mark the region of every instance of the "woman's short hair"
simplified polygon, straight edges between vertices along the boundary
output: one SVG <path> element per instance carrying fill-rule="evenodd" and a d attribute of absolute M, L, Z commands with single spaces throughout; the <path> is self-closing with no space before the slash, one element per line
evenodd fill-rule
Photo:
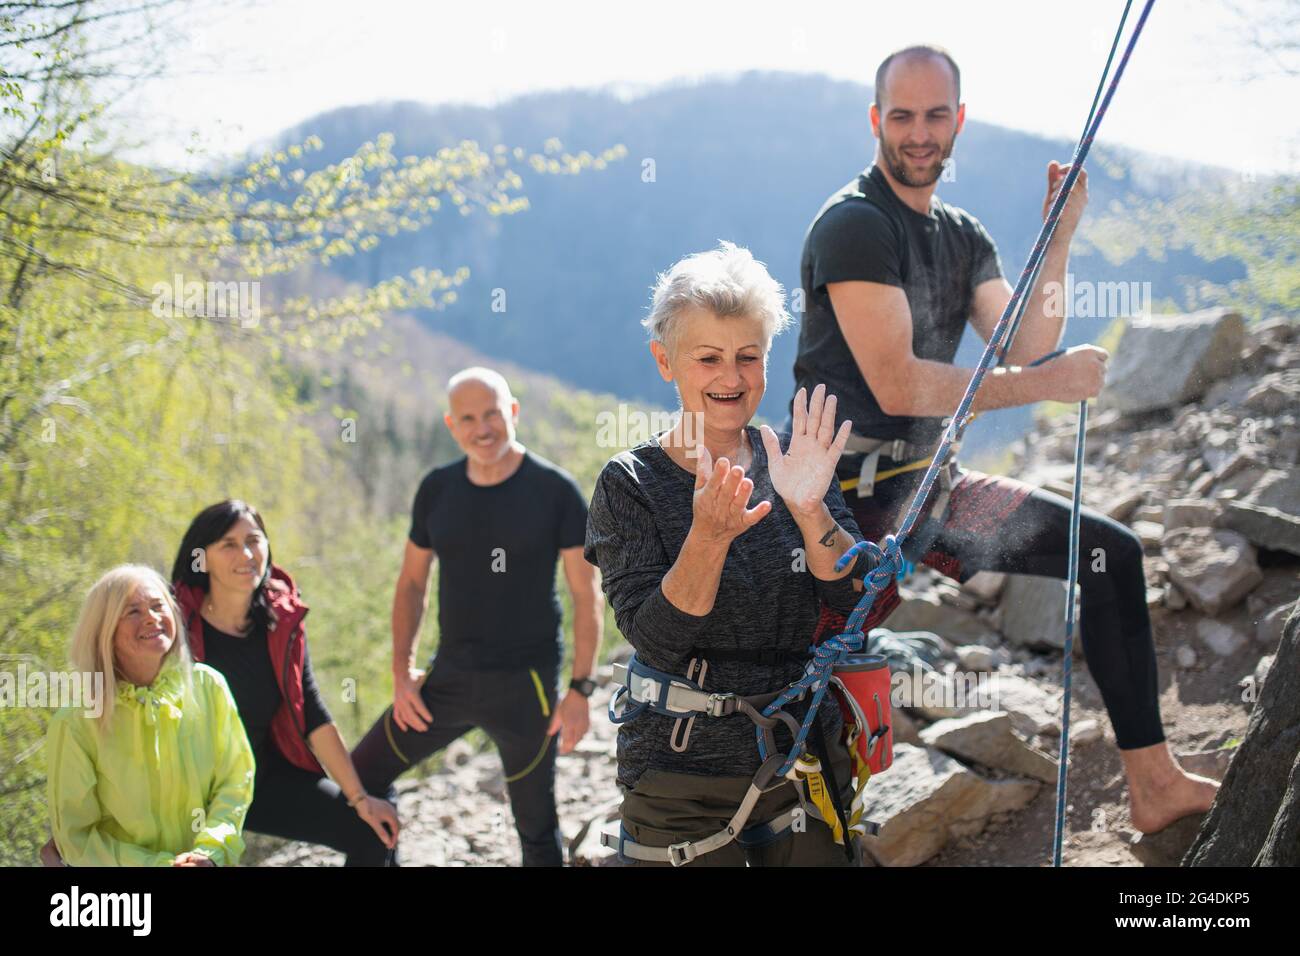
<path fill-rule="evenodd" d="M 143 584 L 152 584 L 161 595 L 175 624 L 175 640 L 165 656 L 178 656 L 184 680 L 189 687 L 192 662 L 181 614 L 167 583 L 159 573 L 147 566 L 126 564 L 114 568 L 104 574 L 90 589 L 83 602 L 70 647 L 70 662 L 75 670 L 85 674 L 101 673 L 103 677 L 103 708 L 99 719 L 101 727 L 107 727 L 112 715 L 117 677 L 114 656 L 114 639 L 118 625 L 135 590 Z"/>
<path fill-rule="evenodd" d="M 742 316 L 760 320 L 763 331 L 765 352 L 773 337 L 790 325 L 791 317 L 786 310 L 784 289 L 753 256 L 749 250 L 723 240 L 717 249 L 686 256 L 657 278 L 649 314 L 642 322 L 649 332 L 652 340 L 662 343 L 670 354 L 675 351 L 680 331 L 677 319 L 684 308 L 695 306 L 705 309 L 720 317 Z"/>

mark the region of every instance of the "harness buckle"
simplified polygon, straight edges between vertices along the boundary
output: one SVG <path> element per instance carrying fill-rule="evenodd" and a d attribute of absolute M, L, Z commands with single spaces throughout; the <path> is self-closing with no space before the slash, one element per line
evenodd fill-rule
<path fill-rule="evenodd" d="M 692 846 L 690 841 L 673 844 L 667 847 L 668 856 L 670 864 L 674 867 L 678 867 L 689 862 L 694 857 L 689 852 Z"/>
<path fill-rule="evenodd" d="M 875 476 L 878 470 L 879 460 L 881 453 L 879 448 L 865 456 L 860 466 L 858 479 L 857 494 L 859 498 L 871 497 L 874 492 Z"/>
<path fill-rule="evenodd" d="M 623 685 L 628 684 L 628 673 L 629 669 L 627 663 L 620 662 L 612 664 L 611 673 L 611 678 L 613 683 Z"/>
<path fill-rule="evenodd" d="M 735 712 L 735 693 L 710 693 L 704 711 L 709 717 L 721 717 Z"/>

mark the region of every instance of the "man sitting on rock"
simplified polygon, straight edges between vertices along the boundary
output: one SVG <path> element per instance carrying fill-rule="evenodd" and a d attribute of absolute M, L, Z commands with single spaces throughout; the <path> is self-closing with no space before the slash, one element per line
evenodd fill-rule
<path fill-rule="evenodd" d="M 933 196 L 964 121 L 958 66 L 939 48 L 918 45 L 896 52 L 880 63 L 869 120 L 878 144 L 874 164 L 826 201 L 806 235 L 800 270 L 806 304 L 795 367 L 795 389 L 823 383 L 840 398 L 836 426 L 850 418 L 853 432 L 838 471 L 842 488 L 864 536 L 877 542 L 896 530 L 974 370 L 952 365 L 966 321 L 987 341 L 1012 295 L 992 239 L 975 217 Z M 1148 834 L 1212 805 L 1218 784 L 1180 769 L 1167 746 L 1160 718 L 1156 664 L 1139 539 L 1124 526 L 1089 508 L 1083 508 L 1080 541 L 1081 637 L 1087 663 L 1106 706 L 1127 774 L 1133 827 Z M 1071 502 L 1019 481 L 960 468 L 947 461 L 921 516 L 936 519 L 919 538 L 918 559 L 962 583 L 982 569 L 1066 578 Z M 1037 367 L 1023 367 L 1057 348 L 1065 324 L 1056 299 L 1044 293 L 1064 282 L 1069 246 L 1087 202 L 1087 173 L 1081 173 L 1062 214 L 1005 366 L 986 374 L 971 411 L 1021 406 L 1044 400 L 1075 402 L 1097 396 L 1104 382 L 1106 350 L 1080 345 Z M 1053 161 L 1048 168 L 1044 217 L 1069 169 Z"/>

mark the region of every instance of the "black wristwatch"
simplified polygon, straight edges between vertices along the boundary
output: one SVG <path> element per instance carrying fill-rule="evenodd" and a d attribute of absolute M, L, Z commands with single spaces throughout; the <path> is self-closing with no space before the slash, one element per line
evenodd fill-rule
<path fill-rule="evenodd" d="M 592 679 L 588 678 L 571 680 L 569 687 L 585 697 L 590 698 L 597 685 Z"/>

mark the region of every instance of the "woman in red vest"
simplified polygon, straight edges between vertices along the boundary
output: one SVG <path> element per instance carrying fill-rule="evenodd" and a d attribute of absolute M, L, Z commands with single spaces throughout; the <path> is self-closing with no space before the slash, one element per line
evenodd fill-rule
<path fill-rule="evenodd" d="M 230 686 L 257 762 L 253 801 L 244 824 L 247 830 L 331 847 L 347 855 L 347 866 L 394 865 L 399 824 L 389 789 L 388 801 L 365 793 L 347 748 L 317 688 L 302 622 L 308 611 L 288 573 L 271 562 L 270 544 L 262 517 L 253 507 L 239 500 L 227 500 L 204 509 L 192 522 L 181 543 L 171 577 L 194 658 L 220 671 Z"/>

